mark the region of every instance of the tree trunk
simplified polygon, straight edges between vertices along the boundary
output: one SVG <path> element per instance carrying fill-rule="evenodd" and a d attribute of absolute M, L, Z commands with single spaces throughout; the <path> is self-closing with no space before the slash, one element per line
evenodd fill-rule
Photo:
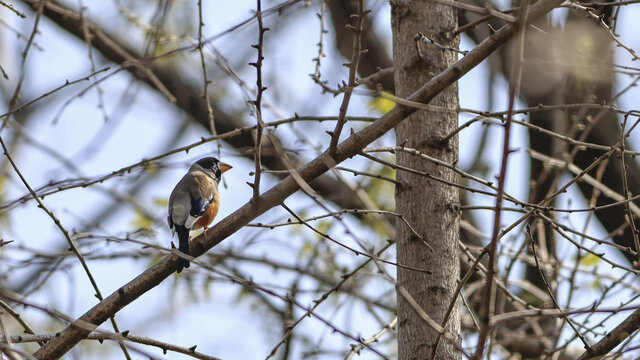
<path fill-rule="evenodd" d="M 431 271 L 431 275 L 402 267 L 397 268 L 398 283 L 405 287 L 427 314 L 441 324 L 451 301 L 456 303 L 446 325 L 447 331 L 459 338 L 460 325 L 458 306 L 458 300 L 452 297 L 459 277 L 458 244 L 459 204 L 457 188 L 435 180 L 398 170 L 397 177 L 399 184 L 396 188 L 396 208 L 427 242 L 428 246 L 411 232 L 404 223 L 399 221 L 396 226 L 398 264 Z M 450 35 L 457 25 L 457 16 L 455 8 L 429 1 L 411 0 L 399 0 L 392 3 L 393 50 L 394 54 L 396 95 L 401 98 L 409 95 L 420 86 L 455 62 L 458 56 L 454 51 L 441 47 L 458 48 L 459 39 Z M 439 107 L 435 110 L 420 110 L 396 127 L 396 144 L 416 149 L 432 157 L 454 164 L 458 161 L 458 142 L 457 137 L 450 140 L 444 147 L 434 146 L 430 139 L 448 134 L 457 127 L 457 108 L 458 102 L 457 87 L 455 83 L 434 99 L 429 105 Z M 405 299 L 398 292 L 398 359 L 429 359 L 439 334 L 423 321 Z M 456 183 L 456 175 L 451 171 L 402 152 L 397 152 L 397 165 L 424 171 L 435 177 Z M 437 348 L 436 359 L 456 359 L 461 357 L 455 345 L 443 338 Z M 436 46 L 426 41 L 415 40 L 419 33 L 443 46 Z"/>

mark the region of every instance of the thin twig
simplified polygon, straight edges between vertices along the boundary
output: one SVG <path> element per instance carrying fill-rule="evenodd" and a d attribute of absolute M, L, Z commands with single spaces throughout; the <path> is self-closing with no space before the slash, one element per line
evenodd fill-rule
<path fill-rule="evenodd" d="M 431 44 L 439 49 L 443 50 L 452 51 L 459 54 L 466 56 L 468 53 L 468 51 L 459 50 L 459 49 L 452 47 L 442 45 L 436 42 L 435 40 L 431 39 L 424 34 L 422 33 L 417 33 L 414 38 L 415 42 L 421 41 L 428 44 Z M 421 55 L 419 46 L 418 49 L 418 54 Z"/>
<path fill-rule="evenodd" d="M 511 123 L 515 101 L 520 91 L 521 78 L 523 66 L 522 65 L 524 53 L 524 37 L 527 21 L 527 10 L 529 2 L 526 0 L 521 3 L 521 11 L 518 18 L 519 34 L 519 40 L 517 50 L 517 56 L 512 69 L 512 80 L 516 83 L 510 83 L 509 94 L 509 102 L 506 122 L 504 125 L 504 135 L 501 164 L 498 179 L 498 192 L 496 200 L 496 210 L 494 214 L 494 220 L 491 240 L 490 242 L 488 271 L 486 279 L 484 302 L 480 316 L 480 329 L 478 337 L 476 351 L 473 357 L 474 360 L 480 359 L 483 354 L 486 340 L 492 330 L 491 323 L 491 318 L 494 314 L 495 310 L 495 287 L 494 283 L 498 260 L 497 253 L 500 231 L 501 210 L 505 186 L 508 161 L 509 154 L 511 153 L 510 144 L 510 139 Z"/>
<path fill-rule="evenodd" d="M 636 252 L 640 254 L 640 242 L 638 236 L 638 229 L 636 226 L 635 221 L 631 209 L 631 202 L 628 200 L 631 196 L 629 189 L 625 161 L 625 155 L 624 155 L 626 136 L 629 136 L 625 132 L 628 116 L 625 116 L 622 126 L 621 133 L 621 137 L 619 140 L 618 144 L 620 151 L 620 167 L 623 189 L 623 194 L 625 201 L 627 220 L 631 228 L 631 232 Z M 637 264 L 640 264 L 640 256 L 636 260 Z"/>
<path fill-rule="evenodd" d="M 160 348 L 166 356 L 167 351 L 171 351 L 184 354 L 196 359 L 209 360 L 221 360 L 219 358 L 195 351 L 196 346 L 186 347 L 176 345 L 147 337 L 133 335 L 127 332 L 126 334 L 120 334 L 117 341 L 126 341 Z M 25 343 L 36 342 L 40 344 L 55 338 L 57 334 L 34 334 L 30 335 L 14 335 L 10 337 L 11 341 L 15 343 Z M 105 340 L 114 340 L 115 334 L 96 333 L 92 333 L 85 339 L 90 340 L 96 340 L 102 343 Z"/>
<path fill-rule="evenodd" d="M 365 18 L 368 12 L 365 8 L 365 4 L 364 0 L 359 0 L 357 7 L 357 14 L 351 16 L 357 18 L 354 26 L 346 25 L 348 30 L 353 31 L 352 59 L 348 65 L 349 67 L 348 83 L 343 85 L 344 96 L 339 110 L 338 121 L 333 131 L 328 132 L 331 137 L 329 148 L 329 153 L 335 155 L 337 150 L 337 146 L 343 128 L 346 121 L 345 119 L 354 87 L 357 86 L 357 72 L 361 56 L 363 52 L 362 47 L 361 39 L 363 31 Z"/>
<path fill-rule="evenodd" d="M 279 347 L 286 342 L 291 335 L 295 327 L 311 314 L 322 303 L 333 293 L 338 291 L 343 285 L 357 273 L 371 262 L 373 258 L 369 258 L 357 266 L 350 272 L 342 276 L 342 280 L 337 284 L 326 292 L 318 299 L 313 301 L 314 305 L 311 307 L 291 325 L 289 330 L 272 350 L 265 360 L 272 358 L 276 353 Z M 379 256 L 395 243 L 391 241 L 377 252 L 377 256 Z"/>
<path fill-rule="evenodd" d="M 218 135 L 215 127 L 214 116 L 208 89 L 211 81 L 208 78 L 207 70 L 204 55 L 203 45 L 202 41 L 203 37 L 203 29 L 205 25 L 203 19 L 203 9 L 202 0 L 198 0 L 198 18 L 199 22 L 198 31 L 198 50 L 200 57 L 204 86 L 203 92 L 203 96 L 205 100 L 207 108 L 207 115 L 209 123 L 211 134 Z M 218 140 L 218 156 L 220 156 L 220 149 L 221 145 Z"/>
<path fill-rule="evenodd" d="M 110 70 L 110 67 L 105 67 L 90 74 L 86 76 L 72 81 L 66 80 L 64 84 L 59 86 L 52 90 L 45 93 L 34 99 L 30 101 L 20 105 L 9 111 L 1 115 L 0 114 L 0 119 L 4 119 L 2 126 L 3 128 L 6 124 L 6 118 L 10 115 L 14 113 L 18 112 L 31 105 L 47 97 L 68 86 L 85 81 L 89 81 L 91 77 L 103 72 Z"/>
<path fill-rule="evenodd" d="M 22 18 L 26 18 L 26 15 L 22 12 L 18 11 L 13 5 L 14 4 L 8 4 L 5 2 L 1 0 L 0 1 L 0 5 L 1 5 L 7 8 L 18 16 Z"/>
<path fill-rule="evenodd" d="M 251 46 L 257 50 L 257 61 L 248 64 L 256 68 L 256 98 L 251 102 L 255 106 L 256 124 L 256 134 L 254 152 L 254 162 L 255 168 L 254 181 L 250 185 L 253 190 L 252 201 L 258 201 L 260 194 L 260 186 L 262 162 L 261 155 L 263 129 L 265 125 L 262 118 L 262 97 L 263 93 L 267 88 L 263 87 L 262 68 L 264 57 L 264 33 L 270 29 L 268 27 L 264 27 L 262 15 L 261 0 L 257 0 L 256 15 L 258 26 L 258 43 Z"/>
<path fill-rule="evenodd" d="M 386 325 L 378 332 L 368 339 L 363 341 L 363 344 L 352 345 L 352 349 L 349 352 L 345 358 L 345 360 L 349 360 L 353 358 L 354 355 L 359 354 L 360 351 L 365 348 L 364 344 L 370 344 L 377 341 L 386 333 L 393 330 L 396 326 L 397 322 L 397 315 L 390 323 Z"/>
<path fill-rule="evenodd" d="M 28 334 L 35 334 L 34 330 L 30 327 L 28 323 L 13 309 L 5 302 L 1 300 L 0 301 L 0 307 L 4 308 L 23 328 L 24 332 Z M 40 346 L 44 345 L 44 341 L 37 341 L 37 342 Z"/>
<path fill-rule="evenodd" d="M 545 275 L 540 266 L 536 249 L 536 242 L 531 232 L 530 226 L 528 224 L 525 228 L 525 232 L 527 236 L 532 249 L 532 253 L 535 261 L 535 266 L 539 273 L 540 277 L 541 277 L 546 288 L 547 292 L 555 307 L 558 311 L 562 311 L 547 280 Z M 590 349 L 590 345 L 584 336 L 582 335 L 568 316 L 562 316 L 563 320 L 567 322 L 582 342 L 586 349 Z"/>

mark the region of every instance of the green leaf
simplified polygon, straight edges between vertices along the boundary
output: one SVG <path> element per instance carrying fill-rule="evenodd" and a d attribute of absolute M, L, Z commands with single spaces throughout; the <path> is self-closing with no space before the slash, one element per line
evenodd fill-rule
<path fill-rule="evenodd" d="M 136 214 L 135 218 L 131 221 L 131 226 L 138 229 L 146 229 L 151 228 L 151 227 L 153 223 L 153 219 L 147 216 L 140 211 L 139 210 L 135 210 L 135 214 Z"/>
<path fill-rule="evenodd" d="M 308 241 L 304 241 L 303 245 L 300 248 L 298 252 L 298 255 L 301 257 L 305 256 L 309 256 L 315 252 L 313 245 Z"/>
<path fill-rule="evenodd" d="M 158 206 L 161 207 L 168 207 L 168 199 L 164 197 L 156 197 L 153 199 L 153 203 Z"/>
<path fill-rule="evenodd" d="M 371 99 L 369 103 L 369 108 L 373 111 L 375 111 L 381 114 L 385 114 L 386 113 L 395 107 L 395 97 L 390 93 L 386 92 L 382 92 L 381 96 L 376 97 Z"/>
<path fill-rule="evenodd" d="M 158 167 L 154 161 L 149 161 L 144 167 L 144 171 L 148 172 L 150 174 L 156 174 L 158 170 Z"/>
<path fill-rule="evenodd" d="M 597 256 L 591 253 L 588 253 L 579 260 L 579 264 L 585 266 L 594 266 L 598 264 L 599 263 L 601 259 Z"/>

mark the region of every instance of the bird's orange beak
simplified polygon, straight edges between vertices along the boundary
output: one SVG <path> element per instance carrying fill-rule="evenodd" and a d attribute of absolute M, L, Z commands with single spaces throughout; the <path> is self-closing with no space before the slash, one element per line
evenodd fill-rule
<path fill-rule="evenodd" d="M 232 166 L 228 164 L 221 162 L 218 165 L 218 166 L 222 173 L 223 173 L 233 168 L 232 167 Z"/>

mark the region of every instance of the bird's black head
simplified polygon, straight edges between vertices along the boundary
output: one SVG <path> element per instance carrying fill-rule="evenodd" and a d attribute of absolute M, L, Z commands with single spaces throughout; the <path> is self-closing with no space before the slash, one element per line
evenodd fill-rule
<path fill-rule="evenodd" d="M 221 162 L 215 157 L 206 157 L 197 161 L 196 164 L 203 168 L 214 176 L 217 181 L 220 181 L 222 174 L 232 168 L 231 166 L 225 163 Z"/>

